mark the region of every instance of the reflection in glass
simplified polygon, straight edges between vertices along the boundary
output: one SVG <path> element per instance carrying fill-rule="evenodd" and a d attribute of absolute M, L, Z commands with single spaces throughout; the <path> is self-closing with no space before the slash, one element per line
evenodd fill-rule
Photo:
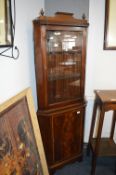
<path fill-rule="evenodd" d="M 8 46 L 12 44 L 12 40 L 11 27 L 11 11 L 10 6 L 11 8 L 10 4 L 10 0 L 0 0 L 0 46 Z"/>

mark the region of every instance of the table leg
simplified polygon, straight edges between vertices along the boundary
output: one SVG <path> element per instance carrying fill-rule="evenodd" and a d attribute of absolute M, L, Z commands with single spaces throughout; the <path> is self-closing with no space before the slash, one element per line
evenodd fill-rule
<path fill-rule="evenodd" d="M 100 112 L 100 116 L 98 125 L 98 129 L 96 141 L 95 147 L 93 151 L 92 160 L 92 164 L 91 175 L 94 175 L 95 173 L 96 165 L 97 157 L 99 153 L 100 141 L 101 137 L 102 129 L 104 118 L 105 111 L 104 110 L 102 105 L 102 108 Z"/>
<path fill-rule="evenodd" d="M 112 124 L 111 128 L 110 139 L 114 140 L 113 139 L 114 133 L 116 120 L 116 111 L 114 111 L 113 114 Z"/>
<path fill-rule="evenodd" d="M 95 99 L 93 112 L 91 125 L 90 132 L 89 139 L 87 147 L 87 154 L 89 157 L 90 152 L 90 148 L 91 140 L 93 136 L 94 128 L 96 116 L 97 110 L 97 102 Z"/>

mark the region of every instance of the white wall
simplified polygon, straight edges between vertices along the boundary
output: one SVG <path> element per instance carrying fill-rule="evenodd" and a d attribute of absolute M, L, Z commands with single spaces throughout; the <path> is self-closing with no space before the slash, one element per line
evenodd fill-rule
<path fill-rule="evenodd" d="M 86 85 L 85 94 L 88 101 L 87 109 L 86 113 L 85 130 L 85 141 L 88 141 L 89 130 L 90 128 L 90 124 L 92 112 L 93 103 L 94 95 L 93 93 L 94 89 L 116 89 L 116 51 L 109 51 L 103 50 L 104 27 L 105 4 L 105 0 L 90 0 L 89 9 L 89 21 L 88 40 L 87 58 L 86 77 Z M 103 130 L 103 136 L 107 136 L 109 134 L 109 130 L 110 126 L 109 127 L 109 122 L 112 118 L 108 115 L 106 118 L 105 124 Z"/>
<path fill-rule="evenodd" d="M 16 30 L 15 43 L 18 47 L 20 51 L 20 56 L 18 60 L 15 60 L 8 58 L 0 56 L 0 103 L 4 102 L 5 101 L 19 92 L 28 87 L 31 86 L 32 90 L 33 90 L 33 94 L 36 107 L 36 92 L 35 79 L 34 64 L 34 60 L 33 41 L 33 29 L 32 20 L 38 16 L 39 16 L 39 12 L 42 7 L 44 8 L 44 0 L 16 0 Z M 2 50 L 1 48 L 0 51 Z"/>
<path fill-rule="evenodd" d="M 83 13 L 85 14 L 87 19 L 88 19 L 89 13 L 88 14 L 89 10 L 89 0 L 45 0 L 45 14 L 49 16 L 55 15 L 54 14 L 55 12 L 60 11 L 70 12 L 74 14 L 74 17 L 81 18 L 82 18 Z"/>

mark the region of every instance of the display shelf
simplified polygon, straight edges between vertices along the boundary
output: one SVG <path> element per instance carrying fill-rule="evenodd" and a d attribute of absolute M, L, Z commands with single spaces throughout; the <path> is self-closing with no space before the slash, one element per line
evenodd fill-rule
<path fill-rule="evenodd" d="M 62 51 L 58 51 L 52 50 L 54 51 L 48 51 L 47 53 L 51 55 L 58 54 L 81 54 L 82 52 L 82 50 L 80 49 L 73 49 L 71 50 L 66 51 L 60 50 Z"/>
<path fill-rule="evenodd" d="M 115 144 L 114 140 L 107 138 L 101 138 L 100 142 L 100 146 L 98 155 L 101 156 L 116 156 L 116 142 Z M 91 145 L 93 152 L 95 151 L 96 139 L 94 138 L 93 140 L 92 138 Z"/>
<path fill-rule="evenodd" d="M 53 171 L 60 166 L 73 161 L 82 159 L 83 148 L 82 147 L 83 143 L 84 123 L 85 104 L 84 97 L 85 78 L 86 46 L 86 42 L 87 30 L 88 24 L 86 20 L 73 18 L 72 14 L 63 13 L 59 14 L 59 13 L 53 17 L 41 16 L 33 21 L 34 27 L 34 40 L 35 60 L 36 82 L 37 89 L 38 109 L 37 114 L 39 123 L 48 165 L 50 172 Z M 54 113 L 51 113 L 53 109 Z"/>
<path fill-rule="evenodd" d="M 75 73 L 71 74 L 66 74 L 68 75 L 63 74 L 53 75 L 49 75 L 48 78 L 49 81 L 60 80 L 71 79 L 75 79 L 73 78 L 79 79 L 80 78 L 80 74 L 78 73 Z"/>

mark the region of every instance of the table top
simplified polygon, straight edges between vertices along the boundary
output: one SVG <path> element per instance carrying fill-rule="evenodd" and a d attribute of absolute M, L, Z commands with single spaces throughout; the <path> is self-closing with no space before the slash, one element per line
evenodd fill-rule
<path fill-rule="evenodd" d="M 114 102 L 115 104 L 116 100 L 116 90 L 95 90 L 95 94 L 99 97 L 102 102 Z"/>

